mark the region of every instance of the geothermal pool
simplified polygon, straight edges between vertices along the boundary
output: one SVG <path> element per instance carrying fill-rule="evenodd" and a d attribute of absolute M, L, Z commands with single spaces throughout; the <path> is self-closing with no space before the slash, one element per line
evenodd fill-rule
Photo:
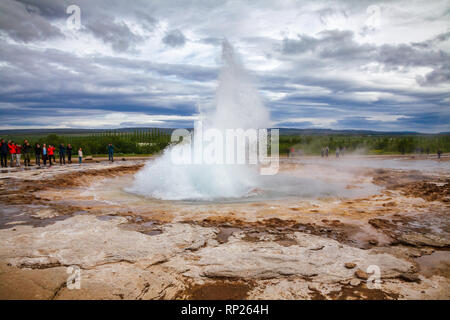
<path fill-rule="evenodd" d="M 166 198 L 160 194 L 156 196 L 148 195 L 133 188 L 135 180 L 135 176 L 126 176 L 101 182 L 97 185 L 93 185 L 88 192 L 94 194 L 97 199 L 114 202 L 120 199 L 132 199 L 143 202 L 160 201 L 168 201 L 174 203 L 187 204 L 212 203 L 255 202 L 273 200 L 293 199 L 300 200 L 311 200 L 324 198 L 333 199 L 341 199 L 367 196 L 376 193 L 380 188 L 366 179 L 355 175 L 354 170 L 338 171 L 316 165 L 303 165 L 299 168 L 283 169 L 285 171 L 273 176 L 254 176 L 254 182 L 256 186 L 241 196 L 229 197 L 221 197 L 214 194 L 197 198 L 187 191 L 183 194 L 179 194 L 174 199 L 172 193 Z M 113 186 L 99 188 L 100 184 L 104 186 Z M 311 170 L 320 170 L 315 173 Z"/>
<path fill-rule="evenodd" d="M 450 172 L 450 163 L 431 160 L 406 160 L 401 158 L 393 159 L 378 160 L 348 156 L 337 160 L 306 157 L 301 159 L 282 159 L 280 172 L 276 175 L 270 176 L 255 175 L 252 177 L 256 186 L 241 196 L 235 197 L 221 197 L 214 194 L 207 196 L 203 195 L 198 198 L 187 191 L 183 194 L 179 194 L 175 197 L 170 193 L 167 198 L 160 194 L 153 196 L 135 189 L 135 177 L 140 173 L 113 178 L 93 184 L 85 193 L 93 195 L 95 199 L 113 204 L 131 201 L 139 204 L 162 203 L 167 202 L 172 204 L 186 205 L 224 203 L 246 203 L 282 200 L 308 201 L 321 199 L 334 200 L 341 200 L 364 197 L 380 193 L 381 187 L 371 182 L 372 177 L 367 173 L 371 170 L 380 169 L 407 170 L 415 173 L 439 175 Z"/>

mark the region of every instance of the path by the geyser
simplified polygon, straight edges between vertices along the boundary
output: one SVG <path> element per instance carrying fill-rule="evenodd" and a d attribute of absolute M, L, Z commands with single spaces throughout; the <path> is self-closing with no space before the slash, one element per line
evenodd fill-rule
<path fill-rule="evenodd" d="M 352 173 L 361 181 L 367 181 L 383 188 L 380 193 L 357 199 L 324 199 L 306 200 L 294 199 L 245 203 L 189 204 L 127 197 L 118 191 L 108 193 L 106 189 L 129 180 L 143 165 L 143 161 L 120 161 L 113 164 L 104 162 L 47 169 L 15 170 L 0 173 L 0 299 L 310 299 L 450 299 L 448 251 L 450 244 L 448 217 L 449 197 L 449 177 L 421 174 L 403 170 L 359 169 Z M 67 287 L 69 266 L 80 269 L 80 288 Z M 281 168 L 285 172 L 302 170 L 301 164 L 286 161 Z M 372 279 L 381 281 L 373 284 Z"/>

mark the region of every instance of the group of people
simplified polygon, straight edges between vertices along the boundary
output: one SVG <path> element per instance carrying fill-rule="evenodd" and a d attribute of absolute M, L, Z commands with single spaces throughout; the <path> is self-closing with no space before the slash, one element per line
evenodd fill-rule
<path fill-rule="evenodd" d="M 336 154 L 336 158 L 340 158 L 338 157 L 343 156 L 346 149 L 345 147 L 336 147 L 335 154 Z M 329 155 L 329 151 L 330 151 L 328 146 L 321 148 L 321 157 L 328 157 Z"/>
<path fill-rule="evenodd" d="M 11 140 L 6 143 L 4 139 L 0 139 L 0 147 L 1 167 L 8 167 L 8 157 L 9 155 L 10 162 L 9 166 L 12 167 L 16 166 L 21 167 L 21 158 L 23 154 L 24 166 L 31 166 L 31 159 L 34 154 L 35 164 L 40 167 L 42 162 L 45 167 L 48 163 L 50 167 L 57 162 L 55 155 L 56 147 L 52 145 L 46 145 L 45 143 L 41 145 L 37 142 L 33 147 L 28 140 L 24 140 L 23 144 L 18 144 Z M 66 165 L 66 155 L 67 157 L 67 163 L 71 165 L 72 161 L 73 147 L 69 144 L 65 146 L 62 142 L 58 148 L 59 154 L 59 165 Z M 83 155 L 82 148 L 79 148 L 78 153 L 78 161 L 80 165 L 82 163 Z M 110 152 L 110 146 L 113 150 L 111 143 L 108 147 L 108 152 Z M 110 161 L 112 157 L 112 154 L 110 154 Z"/>

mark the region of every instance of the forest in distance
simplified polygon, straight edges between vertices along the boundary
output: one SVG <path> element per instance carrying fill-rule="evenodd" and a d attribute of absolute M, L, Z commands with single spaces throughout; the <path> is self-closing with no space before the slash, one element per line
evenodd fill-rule
<path fill-rule="evenodd" d="M 439 150 L 445 153 L 450 152 L 450 133 L 431 134 L 409 133 L 391 133 L 363 131 L 304 130 L 285 129 L 280 129 L 279 146 L 280 155 L 286 155 L 293 149 L 296 154 L 309 155 L 320 155 L 323 148 L 329 147 L 330 152 L 334 152 L 338 147 L 348 153 L 367 154 L 371 155 L 380 154 L 436 154 Z M 37 143 L 58 146 L 62 143 L 66 145 L 70 143 L 75 150 L 81 147 L 86 155 L 103 155 L 107 153 L 107 145 L 111 142 L 114 146 L 116 155 L 143 155 L 158 154 L 170 144 L 172 129 L 164 128 L 125 129 L 96 131 L 86 130 L 33 130 L 15 131 L 11 130 L 0 132 L 0 137 L 6 141 L 12 140 L 17 143 L 22 143 L 26 139 L 33 145 Z"/>

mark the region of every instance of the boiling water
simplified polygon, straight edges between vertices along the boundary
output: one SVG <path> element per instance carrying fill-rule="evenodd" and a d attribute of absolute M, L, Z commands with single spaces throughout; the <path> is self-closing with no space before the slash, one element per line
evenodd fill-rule
<path fill-rule="evenodd" d="M 167 200 L 181 200 L 192 199 L 209 200 L 246 197 L 259 188 L 261 182 L 259 176 L 258 168 L 250 165 L 242 165 L 174 164 L 172 151 L 183 148 L 180 144 L 167 149 L 162 156 L 153 162 L 148 162 L 142 170 L 136 174 L 134 183 L 127 191 L 150 197 Z M 215 108 L 203 112 L 202 116 L 205 129 L 212 128 L 223 131 L 227 129 L 255 129 L 271 127 L 269 112 L 262 102 L 259 94 L 232 47 L 229 43 L 224 41 L 222 53 L 223 65 L 219 78 L 219 83 L 216 94 Z"/>

